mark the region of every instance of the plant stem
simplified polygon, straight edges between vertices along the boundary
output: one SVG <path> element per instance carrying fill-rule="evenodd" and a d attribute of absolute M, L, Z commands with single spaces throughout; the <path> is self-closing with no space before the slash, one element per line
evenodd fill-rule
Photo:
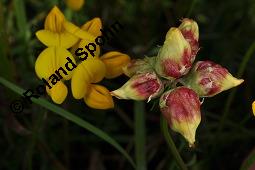
<path fill-rule="evenodd" d="M 145 138 L 146 134 L 145 129 L 145 115 L 144 104 L 145 103 L 136 101 L 134 105 L 135 123 L 135 150 L 136 162 L 137 166 L 136 169 L 139 170 L 146 170 L 146 156 L 145 144 L 146 146 Z"/>
<path fill-rule="evenodd" d="M 164 119 L 162 115 L 161 116 L 160 121 L 161 126 L 161 130 L 166 141 L 169 148 L 181 170 L 187 170 L 187 168 L 177 149 L 172 138 L 169 133 L 168 129 L 168 125 L 166 120 Z"/>

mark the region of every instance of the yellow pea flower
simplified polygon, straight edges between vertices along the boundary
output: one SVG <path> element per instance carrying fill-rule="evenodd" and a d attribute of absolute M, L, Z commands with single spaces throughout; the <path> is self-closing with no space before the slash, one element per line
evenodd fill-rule
<path fill-rule="evenodd" d="M 128 63 L 130 59 L 128 55 L 118 52 L 113 51 L 106 54 L 99 58 L 97 55 L 95 58 L 89 58 L 86 60 L 81 62 L 74 71 L 72 76 L 71 83 L 72 94 L 75 99 L 80 99 L 84 98 L 84 102 L 90 107 L 98 109 L 108 109 L 114 107 L 113 101 L 112 97 L 110 93 L 105 87 L 98 85 L 92 83 L 97 83 L 101 81 L 104 77 L 108 77 L 108 76 L 112 78 L 120 75 L 123 73 L 122 66 Z"/>
<path fill-rule="evenodd" d="M 252 108 L 254 116 L 255 116 L 255 100 L 252 104 Z"/>
<path fill-rule="evenodd" d="M 100 60 L 96 58 L 94 59 L 88 59 L 80 63 L 74 71 L 72 77 L 71 82 L 71 86 L 73 97 L 76 99 L 80 99 L 84 97 L 87 93 L 88 91 L 88 87 L 90 83 L 97 83 L 103 79 L 106 71 L 104 63 Z"/>
<path fill-rule="evenodd" d="M 69 8 L 75 11 L 77 11 L 81 9 L 84 4 L 84 0 L 66 0 L 66 3 Z"/>
<path fill-rule="evenodd" d="M 130 61 L 130 57 L 127 55 L 119 52 L 113 51 L 111 52 L 109 52 L 100 57 L 100 58 L 104 63 L 106 67 L 106 73 L 105 77 L 111 79 L 109 78 L 114 78 L 120 76 L 122 73 L 123 75 L 123 67 L 127 65 Z"/>
<path fill-rule="evenodd" d="M 77 66 L 75 60 L 70 52 L 62 47 L 49 47 L 42 51 L 36 61 L 35 66 L 35 70 L 38 77 L 42 79 L 42 78 L 46 79 L 52 88 L 51 89 L 47 89 L 48 94 L 49 94 L 54 102 L 60 104 L 64 101 L 67 95 L 67 88 L 63 82 L 62 83 L 62 78 L 63 80 L 67 80 L 71 79 L 73 69 Z M 67 57 L 71 60 L 72 61 L 67 61 Z"/>
<path fill-rule="evenodd" d="M 114 107 L 114 105 L 112 97 L 110 94 L 109 90 L 104 87 L 100 85 L 91 84 L 88 91 L 87 95 L 85 95 L 84 100 L 87 105 L 92 108 L 109 109 Z"/>
<path fill-rule="evenodd" d="M 97 83 L 101 81 L 104 77 L 106 72 L 105 64 L 98 58 L 90 58 L 80 63 L 74 71 L 73 74 L 71 82 L 71 86 L 73 97 L 76 99 L 84 99 L 84 101 L 89 107 L 97 109 L 106 109 L 113 108 L 114 106 L 112 96 L 111 96 L 109 91 L 104 87 L 99 85 L 91 84 L 93 83 Z"/>
<path fill-rule="evenodd" d="M 76 67 L 76 62 L 72 55 L 67 49 L 73 46 L 79 39 L 75 34 L 72 34 L 72 32 L 83 32 L 83 34 L 89 34 L 83 31 L 77 27 L 67 21 L 66 20 L 62 12 L 55 6 L 49 13 L 46 18 L 44 25 L 44 29 L 37 32 L 36 33 L 37 38 L 44 44 L 48 47 L 40 53 L 36 61 L 35 66 L 35 70 L 38 77 L 42 79 L 43 78 L 47 80 L 50 85 L 51 86 L 46 88 L 47 92 L 51 97 L 54 102 L 60 104 L 64 101 L 67 95 L 67 88 L 62 81 L 71 79 L 72 74 L 72 70 Z M 72 69 L 67 65 L 71 63 Z"/>

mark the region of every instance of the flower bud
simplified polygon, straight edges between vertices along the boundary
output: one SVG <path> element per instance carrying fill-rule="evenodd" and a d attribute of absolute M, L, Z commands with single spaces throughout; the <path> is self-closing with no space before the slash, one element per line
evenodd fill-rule
<path fill-rule="evenodd" d="M 122 67 L 126 66 L 129 62 L 130 61 L 130 57 L 127 55 L 126 54 L 115 51 L 111 51 L 111 52 L 106 53 L 102 56 L 101 57 L 100 56 L 101 62 L 102 60 L 106 67 L 106 73 L 105 77 L 109 79 L 115 78 L 119 76 L 124 73 L 123 72 Z"/>
<path fill-rule="evenodd" d="M 154 72 L 149 72 L 145 73 L 137 74 L 132 77 L 120 88 L 111 92 L 111 95 L 116 97 L 120 99 L 127 99 L 140 100 L 144 100 L 148 99 L 148 103 L 152 98 L 154 98 L 161 94 L 162 93 L 164 88 L 162 83 L 161 81 Z"/>
<path fill-rule="evenodd" d="M 155 69 L 158 74 L 163 77 L 167 79 L 172 80 L 179 78 L 184 75 L 187 74 L 190 69 L 192 65 L 191 50 L 191 48 L 188 42 L 186 41 L 181 32 L 178 28 L 171 28 L 168 32 L 164 44 L 160 50 L 156 59 Z"/>
<path fill-rule="evenodd" d="M 223 68 L 222 66 L 211 61 L 198 61 L 195 65 L 192 70 L 189 74 L 184 80 L 184 84 L 189 87 L 191 88 L 199 94 L 199 96 L 206 97 L 211 97 L 225 90 L 227 90 L 236 86 L 240 85 L 244 80 L 242 79 L 238 79 L 234 77 L 229 73 L 227 69 Z"/>
<path fill-rule="evenodd" d="M 199 50 L 199 45 L 198 41 L 199 37 L 199 30 L 198 26 L 196 22 L 190 19 L 186 18 L 184 20 L 183 18 L 181 25 L 179 27 L 180 30 L 185 39 L 186 39 L 191 47 L 192 55 L 192 63 L 195 59 L 196 55 Z"/>
<path fill-rule="evenodd" d="M 146 57 L 143 59 L 134 59 L 129 62 L 126 66 L 122 68 L 125 75 L 129 76 L 127 77 L 132 77 L 133 75 L 141 73 L 151 71 L 149 70 L 153 70 L 153 64 L 155 61 L 156 57 Z"/>
<path fill-rule="evenodd" d="M 166 91 L 168 92 L 163 93 L 160 99 L 160 103 L 159 103 L 161 111 L 163 115 L 166 119 L 171 129 L 179 133 L 189 142 L 190 146 L 194 146 L 196 130 L 201 120 L 200 106 L 201 104 L 198 95 L 192 90 L 188 88 L 184 87 L 179 87 L 172 90 Z"/>
<path fill-rule="evenodd" d="M 85 96 L 84 99 L 85 102 L 89 107 L 97 109 L 109 109 L 114 107 L 114 103 L 109 91 L 104 87 L 100 85 L 91 84 L 89 87 L 88 92 Z"/>

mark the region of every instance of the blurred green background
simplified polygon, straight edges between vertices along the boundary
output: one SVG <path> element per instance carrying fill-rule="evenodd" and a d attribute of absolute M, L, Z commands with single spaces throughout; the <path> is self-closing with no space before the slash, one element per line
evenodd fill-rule
<path fill-rule="evenodd" d="M 72 12 L 72 22 L 78 26 L 95 17 L 101 17 L 104 26 L 108 26 L 117 20 L 126 28 L 122 31 L 103 48 L 104 52 L 114 50 L 126 53 L 133 58 L 139 58 L 156 55 L 159 48 L 163 43 L 166 33 L 170 27 L 179 25 L 182 18 L 189 17 L 197 21 L 200 31 L 200 50 L 196 60 L 211 60 L 220 64 L 225 67 L 234 75 L 246 81 L 240 86 L 205 100 L 202 106 L 202 121 L 197 131 L 196 147 L 191 149 L 179 134 L 170 131 L 178 149 L 189 169 L 200 170 L 231 170 L 240 169 L 243 163 L 242 169 L 247 169 L 247 164 L 255 164 L 255 157 L 254 152 L 248 159 L 248 163 L 244 161 L 255 147 L 255 132 L 254 119 L 251 109 L 251 104 L 255 97 L 255 10 L 255 0 L 244 0 L 240 1 L 226 0 L 189 0 L 143 0 L 139 1 L 129 0 L 86 0 L 82 9 L 77 12 Z M 1 85 L 0 90 L 0 128 L 0 146 L 1 150 L 0 159 L 0 170 L 28 169 L 45 170 L 51 169 L 60 170 L 98 170 L 133 169 L 126 159 L 113 147 L 93 134 L 39 106 L 34 104 L 24 110 L 23 114 L 13 114 L 9 108 L 9 104 L 19 96 Z M 157 104 L 153 105 L 153 102 L 146 104 L 123 100 L 115 100 L 115 108 L 111 110 L 97 110 L 88 108 L 83 101 L 78 101 L 72 98 L 69 90 L 69 95 L 67 99 L 61 106 L 106 132 L 111 136 L 136 160 L 145 160 L 143 169 L 156 170 L 173 170 L 178 168 L 173 156 L 167 147 L 160 129 L 160 112 Z M 39 54 L 45 47 L 35 38 L 35 32 L 43 28 L 44 18 L 55 4 L 67 15 L 71 13 L 63 0 L 0 0 L 0 76 L 5 78 L 25 89 L 36 87 L 40 81 L 35 74 L 34 63 Z M 135 114 L 145 114 L 144 124 L 139 125 L 145 133 L 140 144 L 145 141 L 144 149 L 137 153 L 135 147 L 141 138 L 136 139 L 135 130 Z M 111 90 L 118 88 L 129 79 L 124 76 L 111 80 L 105 80 L 101 82 Z"/>

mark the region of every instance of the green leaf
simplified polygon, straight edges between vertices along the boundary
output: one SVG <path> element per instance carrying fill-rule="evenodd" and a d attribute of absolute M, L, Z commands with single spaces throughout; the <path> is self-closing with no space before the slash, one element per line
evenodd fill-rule
<path fill-rule="evenodd" d="M 33 103 L 35 103 L 59 115 L 76 124 L 93 133 L 116 148 L 119 152 L 123 154 L 135 169 L 135 164 L 132 159 L 124 149 L 112 138 L 106 133 L 98 128 L 94 126 L 88 122 L 80 118 L 74 114 L 69 112 L 62 108 L 56 105 L 51 103 L 44 99 L 40 98 L 37 99 L 33 98 L 32 99 Z M 19 94 L 20 95 L 21 95 L 26 91 L 12 83 L 1 77 L 0 78 L 0 83 L 6 87 Z"/>

